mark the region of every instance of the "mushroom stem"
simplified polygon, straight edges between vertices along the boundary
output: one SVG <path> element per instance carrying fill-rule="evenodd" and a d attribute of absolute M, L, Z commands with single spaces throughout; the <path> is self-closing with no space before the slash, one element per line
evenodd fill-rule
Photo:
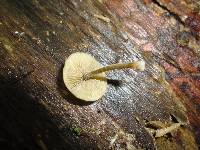
<path fill-rule="evenodd" d="M 97 79 L 95 78 L 98 76 L 94 76 L 97 74 L 112 70 L 119 69 L 130 68 L 135 70 L 144 71 L 145 66 L 145 62 L 143 61 L 136 61 L 136 62 L 121 64 L 114 64 L 100 68 L 96 70 L 90 72 L 85 75 L 84 79 L 87 79 L 85 80 L 93 78 Z M 105 77 L 104 80 L 106 79 Z"/>
<path fill-rule="evenodd" d="M 106 77 L 104 77 L 96 75 L 93 75 L 88 78 L 90 79 L 94 79 L 104 81 L 110 80 Z M 87 77 L 88 77 L 88 76 L 87 75 Z"/>

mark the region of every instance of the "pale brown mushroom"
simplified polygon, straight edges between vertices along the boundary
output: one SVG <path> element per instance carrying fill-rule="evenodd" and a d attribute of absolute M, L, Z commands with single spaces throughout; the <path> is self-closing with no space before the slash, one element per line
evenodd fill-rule
<path fill-rule="evenodd" d="M 76 97 L 82 100 L 89 101 L 95 101 L 99 99 L 105 94 L 107 86 L 107 80 L 105 72 L 110 70 L 127 68 L 131 68 L 137 70 L 143 71 L 145 67 L 145 65 L 144 61 L 137 61 L 132 63 L 122 64 L 115 64 L 104 67 L 93 57 L 90 55 L 86 53 L 81 52 L 77 52 L 72 54 L 66 59 L 64 68 L 63 69 L 63 79 L 66 86 L 71 93 Z"/>

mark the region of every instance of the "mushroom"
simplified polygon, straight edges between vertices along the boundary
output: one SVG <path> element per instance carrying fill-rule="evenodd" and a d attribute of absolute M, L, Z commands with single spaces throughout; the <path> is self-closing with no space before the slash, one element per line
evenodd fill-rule
<path fill-rule="evenodd" d="M 63 69 L 63 79 L 66 86 L 71 93 L 76 97 L 82 100 L 87 101 L 95 101 L 101 98 L 106 92 L 107 84 L 107 80 L 105 72 L 108 71 L 116 69 L 131 68 L 136 70 L 143 71 L 145 68 L 145 62 L 143 61 L 137 61 L 132 63 L 120 64 L 115 64 L 103 67 L 102 66 L 95 58 L 90 55 L 86 53 L 81 52 L 77 52 L 72 54 L 66 59 L 64 68 Z"/>

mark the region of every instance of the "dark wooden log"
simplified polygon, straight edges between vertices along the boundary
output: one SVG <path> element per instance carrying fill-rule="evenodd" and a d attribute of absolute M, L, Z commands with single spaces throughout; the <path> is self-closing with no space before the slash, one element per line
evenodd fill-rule
<path fill-rule="evenodd" d="M 199 2 L 194 0 L 175 1 L 153 0 L 100 0 L 96 1 L 88 0 L 53 0 L 49 1 L 41 0 L 0 0 L 0 149 L 53 149 L 130 149 L 198 149 L 200 142 L 200 62 L 199 39 Z M 114 79 L 122 79 L 127 81 L 117 86 L 109 85 L 107 92 L 101 99 L 93 103 L 85 103 L 75 98 L 65 87 L 62 78 L 62 70 L 65 59 L 71 54 L 78 51 L 90 53 L 104 65 L 121 62 L 128 62 L 143 58 L 147 64 L 144 72 L 137 73 L 131 70 L 126 70 L 108 73 L 108 76 Z M 184 123 L 179 129 L 156 139 L 151 132 L 155 127 L 146 125 L 152 121 L 160 122 L 163 126 L 168 126 L 176 122 Z"/>

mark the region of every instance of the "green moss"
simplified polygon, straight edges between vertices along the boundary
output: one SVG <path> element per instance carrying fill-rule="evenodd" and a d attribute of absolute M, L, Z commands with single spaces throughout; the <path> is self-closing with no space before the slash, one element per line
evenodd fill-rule
<path fill-rule="evenodd" d="M 82 129 L 78 127 L 73 128 L 69 129 L 75 134 L 79 136 L 80 134 L 81 136 Z"/>
<path fill-rule="evenodd" d="M 186 31 L 184 31 L 180 32 L 177 36 L 177 43 L 181 46 L 187 46 L 189 43 L 190 38 L 190 34 Z"/>

